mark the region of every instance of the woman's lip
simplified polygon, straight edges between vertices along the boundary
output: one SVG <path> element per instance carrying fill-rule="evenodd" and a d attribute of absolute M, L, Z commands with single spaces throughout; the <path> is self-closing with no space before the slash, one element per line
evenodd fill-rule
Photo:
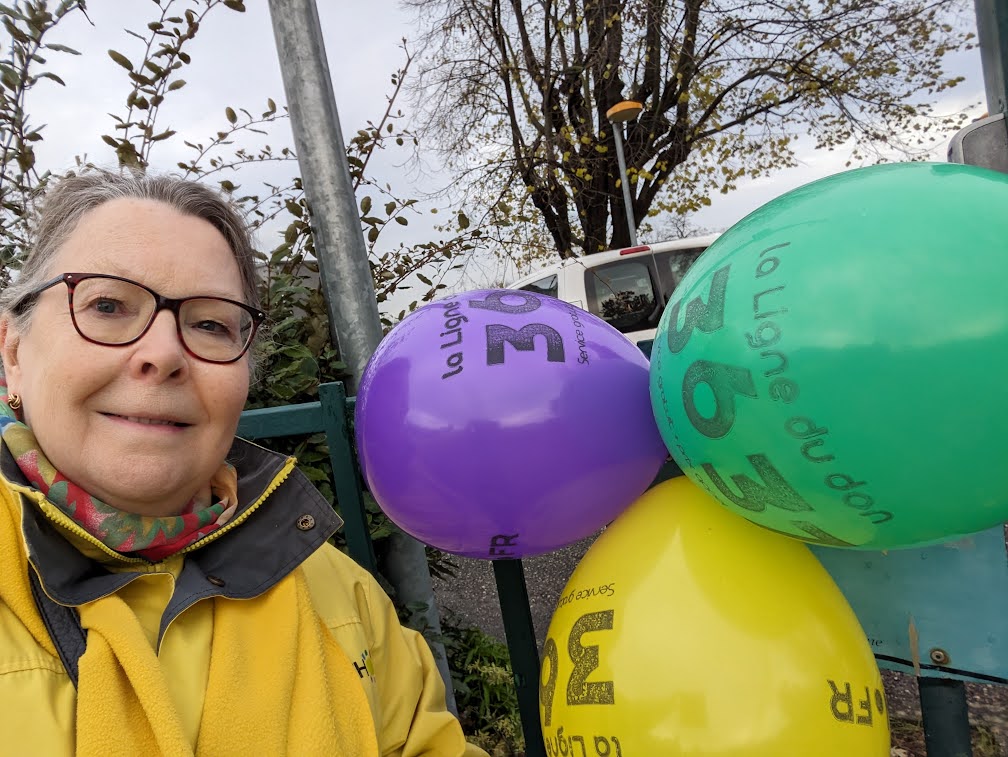
<path fill-rule="evenodd" d="M 169 428 L 182 428 L 187 427 L 192 424 L 168 418 L 160 418 L 136 415 L 128 415 L 113 413 L 101 413 L 104 415 L 113 419 L 120 420 L 140 425 Z"/>

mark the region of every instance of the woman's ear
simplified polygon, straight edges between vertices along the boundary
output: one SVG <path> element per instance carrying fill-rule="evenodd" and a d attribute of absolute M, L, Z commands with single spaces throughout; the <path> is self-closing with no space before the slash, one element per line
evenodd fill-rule
<path fill-rule="evenodd" d="M 20 343 L 20 333 L 8 314 L 0 318 L 0 358 L 2 358 L 5 379 L 8 389 L 8 394 L 19 392 L 19 388 L 21 376 L 18 352 Z"/>

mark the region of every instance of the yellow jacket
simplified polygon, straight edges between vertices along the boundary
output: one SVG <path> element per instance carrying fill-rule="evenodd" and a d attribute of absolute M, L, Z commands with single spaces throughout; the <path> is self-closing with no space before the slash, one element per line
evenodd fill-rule
<path fill-rule="evenodd" d="M 262 658 L 279 660 L 278 677 L 302 678 L 282 669 L 291 654 L 286 620 L 251 649 L 244 643 L 243 618 L 264 618 L 262 605 L 281 593 L 300 597 L 328 644 L 334 638 L 343 667 L 332 699 L 351 710 L 356 697 L 364 717 L 349 721 L 383 757 L 479 757 L 486 752 L 466 744 L 457 720 L 445 710 L 443 686 L 426 641 L 418 634 L 400 626 L 394 607 L 372 576 L 326 542 L 340 522 L 311 484 L 293 466 L 293 461 L 237 439 L 229 457 L 238 470 L 240 510 L 229 524 L 182 553 L 156 564 L 124 557 L 104 547 L 28 488 L 7 449 L 0 446 L 0 715 L 5 753 L 57 756 L 81 753 L 78 693 L 25 592 L 27 570 L 36 570 L 45 593 L 61 604 L 79 608 L 84 628 L 99 628 L 102 620 L 95 609 L 108 613 L 106 627 L 136 626 L 137 633 L 111 641 L 154 669 L 158 691 L 160 705 L 155 719 L 171 719 L 183 748 L 168 750 L 157 739 L 158 751 L 192 755 L 230 752 L 229 733 L 236 743 L 300 745 L 302 753 L 318 742 L 297 732 L 312 728 L 293 714 L 280 716 L 287 731 L 278 742 L 271 730 L 275 718 L 252 701 L 250 687 L 222 685 L 215 689 L 224 701 L 205 701 L 209 683 L 221 668 L 220 635 L 230 629 L 227 648 L 231 670 L 255 669 Z M 88 725 L 87 742 L 105 754 L 115 751 L 136 719 L 121 708 Z M 89 656 L 100 637 L 91 629 L 88 650 L 81 659 L 80 697 L 84 697 Z M 119 685 L 112 671 L 101 685 Z M 364 697 L 346 687 L 361 685 Z M 116 621 L 115 607 L 128 614 Z"/>

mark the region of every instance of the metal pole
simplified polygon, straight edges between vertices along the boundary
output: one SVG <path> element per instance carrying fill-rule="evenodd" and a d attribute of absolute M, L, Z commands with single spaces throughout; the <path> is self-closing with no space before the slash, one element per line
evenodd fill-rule
<path fill-rule="evenodd" d="M 351 180 L 316 7 L 314 0 L 268 0 L 291 120 L 300 171 L 311 210 L 312 229 L 332 335 L 351 376 L 347 384 L 347 394 L 355 395 L 360 375 L 383 335 L 378 307 Z"/>
<path fill-rule="evenodd" d="M 978 35 L 989 115 L 1008 114 L 1008 4 L 1001 0 L 975 0 Z"/>
<path fill-rule="evenodd" d="M 630 242 L 632 247 L 638 245 L 629 184 L 627 177 L 622 134 L 622 122 L 612 123 L 622 188 Z"/>
<path fill-rule="evenodd" d="M 374 286 L 359 220 L 315 0 L 269 0 L 269 7 L 302 179 L 311 210 L 312 229 L 331 333 L 351 376 L 346 382 L 347 394 L 355 395 L 360 376 L 383 335 Z M 394 534 L 385 567 L 402 605 L 427 608 L 414 614 L 414 621 L 436 636 L 442 632 L 424 545 L 402 532 Z M 428 638 L 446 689 L 447 708 L 457 714 L 451 680 L 443 645 Z"/>

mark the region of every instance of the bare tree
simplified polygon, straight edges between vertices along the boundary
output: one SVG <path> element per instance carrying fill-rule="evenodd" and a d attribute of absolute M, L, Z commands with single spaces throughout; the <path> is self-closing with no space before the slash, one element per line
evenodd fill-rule
<path fill-rule="evenodd" d="M 404 0 L 416 13 L 422 35 L 422 70 L 414 90 L 427 136 L 437 139 L 450 166 L 464 174 L 491 207 L 513 208 L 529 201 L 562 256 L 622 246 L 628 243 L 609 108 L 625 98 L 643 103 L 642 113 L 627 124 L 626 149 L 635 220 L 664 210 L 681 216 L 708 204 L 712 192 L 729 192 L 741 178 L 762 176 L 795 163 L 796 140 L 809 136 L 819 148 L 834 149 L 851 142 L 858 158 L 895 150 L 908 159 L 919 156 L 957 125 L 963 116 L 936 116 L 933 103 L 938 94 L 962 80 L 945 74 L 943 64 L 949 54 L 972 45 L 966 25 L 973 6 L 965 0 Z"/>

